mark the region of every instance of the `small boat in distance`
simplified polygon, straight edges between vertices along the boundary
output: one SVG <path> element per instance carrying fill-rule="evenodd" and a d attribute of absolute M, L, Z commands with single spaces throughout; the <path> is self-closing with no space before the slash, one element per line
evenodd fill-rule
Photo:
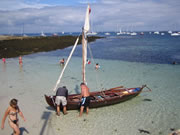
<path fill-rule="evenodd" d="M 95 32 L 88 32 L 87 35 L 97 35 L 97 33 Z"/>
<path fill-rule="evenodd" d="M 46 36 L 42 30 L 41 35 L 42 37 L 46 37 Z"/>
<path fill-rule="evenodd" d="M 159 33 L 159 31 L 156 31 L 153 33 L 158 35 Z"/>
<path fill-rule="evenodd" d="M 105 35 L 110 35 L 110 33 L 108 32 L 106 32 Z"/>
<path fill-rule="evenodd" d="M 171 36 L 180 36 L 180 34 L 178 33 L 171 33 Z"/>
<path fill-rule="evenodd" d="M 137 35 L 137 33 L 136 32 L 132 32 L 132 33 L 129 34 L 133 36 Z"/>
<path fill-rule="evenodd" d="M 173 32 L 169 30 L 168 33 L 171 34 Z"/>
<path fill-rule="evenodd" d="M 162 32 L 161 35 L 165 35 L 166 34 Z"/>
<path fill-rule="evenodd" d="M 90 92 L 90 99 L 91 97 L 90 104 L 89 108 L 94 108 L 106 106 L 115 104 L 126 101 L 135 97 L 139 95 L 145 87 L 149 88 L 145 85 L 140 86 L 142 87 L 128 88 L 126 88 L 122 86 L 120 86 L 112 88 L 105 90 L 101 89 L 97 91 L 95 90 Z M 86 76 L 85 73 L 86 73 L 85 69 L 87 62 L 87 46 L 90 47 L 87 43 L 87 34 L 89 31 L 90 27 L 89 22 L 90 12 L 91 10 L 89 4 L 86 11 L 85 23 L 84 26 L 82 30 L 82 82 L 86 84 L 87 84 L 86 80 Z M 81 99 L 81 93 L 77 93 L 79 94 L 72 94 L 68 95 L 67 102 L 67 109 L 70 110 L 80 109 Z M 55 92 L 57 88 L 60 83 L 62 76 L 67 65 L 76 47 L 79 40 L 79 37 L 78 37 L 63 68 L 58 80 L 55 86 L 54 90 Z M 51 96 L 45 95 L 45 99 L 48 105 L 49 105 L 52 107 L 56 108 L 55 100 L 56 96 Z"/>
<path fill-rule="evenodd" d="M 57 33 L 53 33 L 53 34 L 51 35 L 55 37 L 59 35 Z"/>
<path fill-rule="evenodd" d="M 140 32 L 140 35 L 144 35 L 144 32 Z"/>
<path fill-rule="evenodd" d="M 124 34 L 121 30 L 120 28 L 120 31 L 115 34 L 120 35 Z"/>

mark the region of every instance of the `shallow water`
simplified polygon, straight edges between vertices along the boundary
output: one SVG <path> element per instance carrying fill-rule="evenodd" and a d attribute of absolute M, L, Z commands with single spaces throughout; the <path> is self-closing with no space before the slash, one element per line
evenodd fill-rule
<path fill-rule="evenodd" d="M 87 79 L 88 85 L 91 91 L 110 88 L 119 86 L 132 87 L 140 86 L 146 83 L 152 90 L 152 92 L 142 92 L 138 97 L 120 104 L 96 109 L 91 109 L 88 117 L 84 114 L 82 118 L 78 118 L 78 111 L 69 111 L 68 115 L 57 117 L 54 112 L 46 103 L 43 95 L 47 94 L 51 95 L 54 94 L 53 89 L 58 78 L 62 68 L 59 64 L 59 60 L 64 57 L 66 58 L 66 54 L 62 56 L 57 54 L 60 52 L 66 52 L 70 51 L 71 47 L 67 48 L 67 49 L 50 52 L 34 54 L 23 57 L 23 65 L 21 68 L 18 63 L 18 58 L 7 59 L 7 64 L 0 63 L 0 105 L 3 107 L 0 110 L 0 115 L 2 116 L 5 109 L 8 105 L 9 100 L 14 97 L 19 99 L 19 104 L 27 119 L 32 118 L 29 123 L 22 124 L 29 130 L 30 134 L 48 134 L 52 135 L 61 134 L 101 134 L 107 135 L 111 134 L 134 135 L 143 135 L 147 133 L 140 133 L 139 128 L 148 131 L 153 135 L 166 135 L 171 132 L 170 128 L 179 129 L 180 127 L 180 83 L 180 65 L 135 62 L 131 62 L 114 59 L 94 59 L 95 63 L 87 64 Z M 81 83 L 81 58 L 74 56 L 71 60 L 65 73 L 61 85 L 66 85 L 70 94 L 76 93 L 80 92 L 79 84 Z M 96 45 L 100 42 L 104 42 L 111 39 L 113 43 L 116 39 L 110 38 L 99 40 L 92 45 Z M 95 71 L 94 67 L 94 66 L 97 61 L 100 65 L 100 69 Z M 7 133 L 5 130 L 1 133 Z M 113 50 L 118 51 L 118 48 Z"/>

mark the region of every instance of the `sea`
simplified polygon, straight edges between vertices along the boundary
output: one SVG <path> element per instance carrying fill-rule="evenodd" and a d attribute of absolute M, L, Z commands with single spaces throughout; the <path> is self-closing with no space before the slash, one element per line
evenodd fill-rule
<path fill-rule="evenodd" d="M 149 134 L 154 135 L 167 135 L 175 130 L 180 129 L 180 36 L 172 36 L 167 32 L 162 32 L 165 34 L 153 34 L 153 32 L 146 32 L 142 35 L 140 32 L 133 36 L 129 35 L 118 35 L 114 32 L 109 32 L 109 35 L 105 35 L 105 32 L 102 32 L 97 35 L 104 37 L 88 44 L 88 58 L 92 63 L 86 65 L 86 78 L 87 84 L 91 91 L 103 90 L 119 86 L 130 87 L 139 87 L 145 84 L 153 91 L 146 88 L 144 90 L 140 95 L 128 101 L 114 105 L 95 109 L 90 109 L 90 113 L 87 117 L 84 113 L 83 118 L 77 118 L 79 111 L 69 111 L 67 116 L 64 116 L 57 122 L 54 110 L 49 108 L 44 98 L 44 94 L 51 95 L 55 94 L 53 90 L 63 68 L 58 62 L 64 57 L 66 61 L 71 51 L 73 45 L 64 49 L 47 52 L 42 52 L 23 56 L 23 66 L 19 66 L 18 58 L 10 58 L 6 59 L 6 65 L 1 60 L 0 65 L 0 105 L 4 105 L 10 99 L 14 97 L 32 104 L 25 105 L 21 102 L 22 109 L 30 106 L 34 113 L 39 107 L 44 110 L 36 113 L 41 115 L 41 112 L 51 112 L 53 115 L 50 122 L 51 126 L 42 126 L 43 130 L 49 130 L 54 131 L 52 135 L 61 134 L 82 134 L 94 135 L 98 134 L 107 135 L 113 134 L 118 135 L 145 135 Z M 81 45 L 78 45 L 66 69 L 59 85 L 60 86 L 66 86 L 68 89 L 70 94 L 80 93 L 80 84 L 82 81 L 81 73 L 82 65 L 82 49 Z M 95 70 L 95 66 L 97 62 L 100 66 L 99 70 Z M 25 111 L 26 114 L 31 115 L 31 112 Z M 78 35 L 78 33 L 70 33 L 73 35 Z M 36 34 L 31 34 L 31 36 L 36 36 Z M 39 134 L 43 134 L 42 129 Z"/>

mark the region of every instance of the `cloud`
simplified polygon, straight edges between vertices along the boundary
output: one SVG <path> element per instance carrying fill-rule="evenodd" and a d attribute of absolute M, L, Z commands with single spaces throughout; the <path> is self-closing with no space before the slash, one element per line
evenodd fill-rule
<path fill-rule="evenodd" d="M 39 8 L 39 9 L 47 6 L 51 6 L 52 5 L 46 4 L 42 4 L 37 1 L 37 0 L 35 1 L 33 0 L 30 2 L 22 0 L 1 0 L 0 3 L 0 10 L 3 11 L 9 11 L 22 9 L 27 8 Z"/>
<path fill-rule="evenodd" d="M 140 29 L 149 30 L 154 30 L 155 28 L 161 30 L 166 30 L 170 28 L 170 27 L 174 29 L 172 25 L 173 24 L 175 24 L 180 27 L 180 18 L 178 14 L 180 10 L 179 1 L 174 2 L 176 1 L 171 2 L 167 1 L 162 2 L 158 2 L 150 0 L 151 1 L 137 0 L 101 0 L 102 4 L 103 5 L 96 5 L 95 9 L 101 9 L 100 11 L 98 10 L 94 12 L 98 13 L 96 15 L 99 20 L 103 25 L 100 26 L 105 27 L 103 28 L 110 26 L 111 30 L 113 29 L 117 29 L 117 25 L 122 28 L 127 29 L 127 27 L 132 27 L 132 25 L 135 30 L 142 30 Z"/>
<path fill-rule="evenodd" d="M 81 0 L 79 1 L 78 2 L 78 3 L 83 4 L 92 4 L 97 3 L 97 0 Z"/>
<path fill-rule="evenodd" d="M 4 29 L 7 28 L 12 29 L 10 28 L 16 27 L 16 32 L 18 33 L 22 32 L 22 29 L 24 25 L 25 32 L 38 32 L 45 31 L 43 32 L 60 31 L 80 31 L 83 24 L 85 13 L 84 15 L 85 10 L 85 8 L 65 7 L 61 6 L 58 6 L 54 7 L 47 7 L 39 9 L 31 8 L 24 9 L 13 11 L 0 11 L 0 18 L 4 18 L 0 20 L 0 28 Z M 9 32 L 12 33 L 14 32 Z"/>
<path fill-rule="evenodd" d="M 179 15 L 180 9 L 180 4 L 179 0 L 175 0 L 171 1 L 167 0 L 159 0 L 158 2 L 154 0 L 150 0 L 146 1 L 142 0 L 92 0 L 91 7 L 92 10 L 91 15 L 91 23 L 94 31 L 114 31 L 119 30 L 120 27 L 125 30 L 127 29 L 136 30 L 171 30 L 180 28 L 180 19 Z M 67 6 L 57 4 L 56 6 L 50 3 L 42 4 L 39 0 L 34 1 L 14 0 L 1 0 L 0 5 L 0 25 L 1 33 L 18 33 L 22 32 L 22 28 L 24 25 L 25 32 L 39 32 L 44 31 L 44 32 L 77 31 L 81 31 L 82 26 L 83 26 L 86 8 L 86 4 L 82 3 L 78 0 L 79 4 L 71 5 Z M 12 6 L 13 4 L 18 6 Z"/>

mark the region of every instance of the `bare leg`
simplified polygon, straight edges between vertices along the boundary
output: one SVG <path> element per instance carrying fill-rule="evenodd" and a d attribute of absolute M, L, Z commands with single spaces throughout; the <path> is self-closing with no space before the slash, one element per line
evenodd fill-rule
<path fill-rule="evenodd" d="M 81 106 L 80 111 L 79 117 L 81 117 L 83 113 L 84 107 L 85 106 Z"/>
<path fill-rule="evenodd" d="M 60 105 L 57 105 L 57 114 L 59 117 L 60 113 Z"/>
<path fill-rule="evenodd" d="M 9 122 L 10 127 L 12 128 L 14 132 L 13 135 L 20 135 L 20 130 L 18 124 L 17 125 L 12 122 Z"/>
<path fill-rule="evenodd" d="M 67 109 L 65 105 L 63 108 L 64 115 L 68 114 L 67 113 Z"/>
<path fill-rule="evenodd" d="M 86 107 L 86 114 L 90 113 L 89 112 L 89 107 Z"/>

